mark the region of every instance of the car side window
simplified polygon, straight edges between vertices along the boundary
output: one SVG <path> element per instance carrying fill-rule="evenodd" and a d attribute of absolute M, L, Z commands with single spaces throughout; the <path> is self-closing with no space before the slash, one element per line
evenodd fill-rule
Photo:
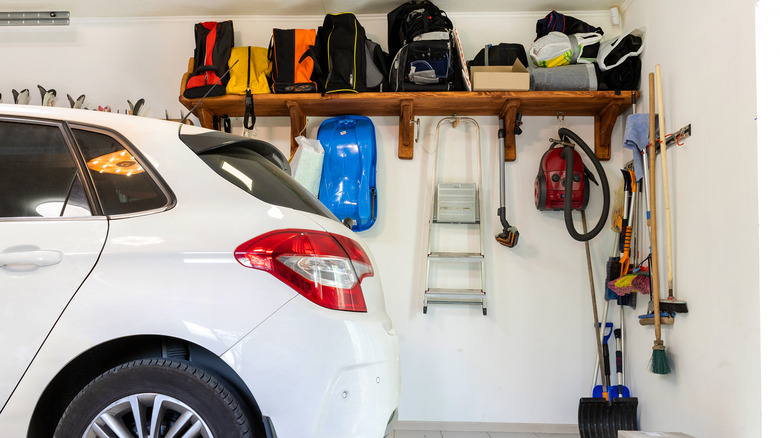
<path fill-rule="evenodd" d="M 146 171 L 143 166 L 119 140 L 107 134 L 81 129 L 71 130 L 86 161 L 87 167 L 96 189 L 104 215 L 118 215 L 145 211 L 165 207 L 168 203 L 168 199 L 163 191 Z"/>
<path fill-rule="evenodd" d="M 0 217 L 80 217 L 92 215 L 77 166 L 59 126 L 19 122 L 1 121 L 0 126 Z"/>

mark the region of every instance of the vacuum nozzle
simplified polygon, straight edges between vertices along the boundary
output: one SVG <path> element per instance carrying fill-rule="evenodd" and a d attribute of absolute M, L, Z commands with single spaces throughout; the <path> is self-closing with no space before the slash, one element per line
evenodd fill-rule
<path fill-rule="evenodd" d="M 519 239 L 519 234 L 518 230 L 514 227 L 510 226 L 497 235 L 495 237 L 498 243 L 499 243 L 510 248 L 515 247 Z"/>

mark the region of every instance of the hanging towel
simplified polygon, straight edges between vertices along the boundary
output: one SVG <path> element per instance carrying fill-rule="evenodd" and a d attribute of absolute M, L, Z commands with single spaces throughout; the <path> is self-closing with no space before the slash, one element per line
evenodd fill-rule
<path fill-rule="evenodd" d="M 626 123 L 623 147 L 632 150 L 634 159 L 634 168 L 635 176 L 637 181 L 643 178 L 644 174 L 643 155 L 643 150 L 649 143 L 649 114 L 645 113 L 636 113 L 628 116 Z"/>

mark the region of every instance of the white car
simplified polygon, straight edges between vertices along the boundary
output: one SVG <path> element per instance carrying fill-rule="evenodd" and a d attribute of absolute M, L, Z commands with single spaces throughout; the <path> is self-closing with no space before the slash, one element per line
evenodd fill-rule
<path fill-rule="evenodd" d="M 103 112 L 0 104 L 0 418 L 0 437 L 256 437 L 305 438 L 383 437 L 394 428 L 400 393 L 400 373 L 397 337 L 387 314 L 375 262 L 364 244 L 287 174 L 289 167 L 283 155 L 268 143 L 172 122 Z"/>

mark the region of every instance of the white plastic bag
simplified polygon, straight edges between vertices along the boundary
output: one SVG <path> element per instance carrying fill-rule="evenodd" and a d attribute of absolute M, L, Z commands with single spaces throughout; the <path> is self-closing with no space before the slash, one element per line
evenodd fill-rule
<path fill-rule="evenodd" d="M 596 59 L 597 54 L 602 35 L 595 32 L 587 33 L 580 33 L 569 35 L 559 32 L 550 32 L 549 34 L 542 37 L 535 41 L 529 52 L 530 57 L 536 66 L 541 67 L 554 67 L 572 64 L 578 64 L 593 63 Z"/>
<path fill-rule="evenodd" d="M 598 53 L 597 60 L 599 67 L 602 71 L 607 71 L 622 64 L 629 56 L 637 56 L 642 53 L 645 45 L 645 28 L 643 27 L 631 31 L 601 44 Z M 616 51 L 616 55 L 610 56 L 613 51 Z"/>
<path fill-rule="evenodd" d="M 307 138 L 303 136 L 299 136 L 294 139 L 299 146 L 290 163 L 292 177 L 301 184 L 315 196 L 318 196 L 323 163 L 324 159 L 324 149 L 319 140 Z"/>

